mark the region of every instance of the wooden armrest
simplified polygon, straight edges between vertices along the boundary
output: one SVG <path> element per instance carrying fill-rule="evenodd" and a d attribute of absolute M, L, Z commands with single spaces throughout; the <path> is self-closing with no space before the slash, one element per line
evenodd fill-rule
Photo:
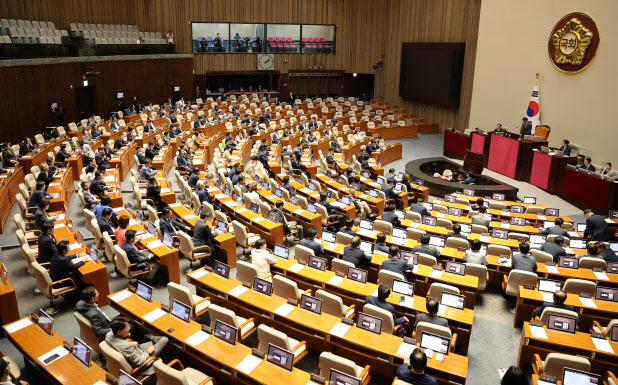
<path fill-rule="evenodd" d="M 251 322 L 252 322 L 256 323 L 255 322 L 254 318 L 250 318 L 246 320 L 243 324 L 239 325 L 238 330 L 240 334 L 240 331 L 240 329 L 241 331 L 243 327 L 247 325 Z M 239 333 L 239 337 L 240 335 Z"/>
<path fill-rule="evenodd" d="M 175 359 L 171 361 L 166 365 L 169 367 L 173 367 L 173 365 L 178 364 L 178 367 L 179 365 L 181 372 L 184 368 L 184 365 L 182 363 L 179 359 Z"/>
<path fill-rule="evenodd" d="M 193 306 L 193 311 L 195 315 L 196 316 L 200 316 L 207 312 L 208 310 L 209 309 L 205 309 L 203 312 L 199 313 L 196 310 L 198 305 L 206 301 L 210 301 L 212 299 L 209 297 L 205 297 L 200 300 L 195 302 Z"/>
<path fill-rule="evenodd" d="M 329 224 L 333 223 L 337 223 L 339 220 L 338 215 L 332 215 L 327 217 L 327 221 Z M 330 219 L 335 218 L 335 220 L 333 221 Z"/>
<path fill-rule="evenodd" d="M 301 295 L 304 294 L 310 295 L 311 297 L 311 289 L 307 289 L 307 290 L 301 293 Z"/>
<path fill-rule="evenodd" d="M 307 343 L 306 341 L 301 341 L 301 342 L 291 349 L 290 351 L 293 353 L 297 350 L 305 344 L 306 350 L 308 350 L 307 345 L 306 347 Z"/>
<path fill-rule="evenodd" d="M 609 371 L 606 374 L 606 379 L 604 383 L 604 385 L 606 385 L 608 384 L 608 380 L 610 379 L 616 384 L 618 384 L 618 380 L 614 374 L 613 372 Z"/>
<path fill-rule="evenodd" d="M 151 271 L 151 268 L 148 262 L 139 262 L 137 263 L 129 264 L 128 271 L 130 277 L 134 277 Z M 131 267 L 139 265 L 139 264 L 143 263 L 146 264 L 148 270 L 138 271 L 134 274 L 131 273 Z"/>
<path fill-rule="evenodd" d="M 271 274 L 266 275 L 263 279 L 266 280 L 267 278 L 271 278 L 274 276 Z"/>
<path fill-rule="evenodd" d="M 151 362 L 153 362 L 159 359 L 159 358 L 152 356 L 150 357 L 148 357 L 145 362 L 141 365 L 135 368 L 131 371 L 131 375 L 133 376 L 137 375 L 135 374 L 141 370 L 142 370 L 151 365 Z"/>
<path fill-rule="evenodd" d="M 366 365 L 365 367 L 359 376 L 359 377 L 362 381 L 362 379 L 369 376 L 370 366 L 371 365 Z"/>
<path fill-rule="evenodd" d="M 203 246 L 194 247 L 193 252 L 194 250 L 194 254 L 195 254 L 195 250 L 201 249 L 202 248 L 206 248 L 208 249 L 208 253 L 211 253 L 210 247 L 207 245 L 201 245 Z"/>
<path fill-rule="evenodd" d="M 402 325 L 398 325 L 394 327 L 393 331 L 393 335 L 396 335 L 397 331 L 401 328 Z"/>
<path fill-rule="evenodd" d="M 72 278 L 66 278 L 61 280 L 53 282 L 49 285 L 49 289 L 50 293 L 51 293 L 53 289 L 53 285 L 59 283 L 67 281 L 70 281 L 72 284 L 72 286 L 68 287 L 62 291 L 57 294 L 59 295 L 64 294 L 73 290 L 77 289 L 77 287 L 75 283 Z"/>
<path fill-rule="evenodd" d="M 216 381 L 212 378 L 214 377 L 207 377 L 206 379 L 199 384 L 197 385 L 204 385 L 208 383 L 210 381 L 214 382 L 213 383 L 213 385 L 216 385 Z"/>
<path fill-rule="evenodd" d="M 454 350 L 456 345 L 457 335 L 456 333 L 453 333 L 451 343 L 450 351 L 452 352 L 456 351 Z"/>
<path fill-rule="evenodd" d="M 344 309 L 344 315 L 350 311 L 351 310 L 355 311 L 351 314 L 351 315 L 349 319 L 353 319 L 354 317 L 356 307 L 355 304 L 353 304 L 346 309 Z"/>
<path fill-rule="evenodd" d="M 600 331 L 601 329 L 601 333 L 605 334 L 606 333 L 604 328 L 599 324 L 597 320 L 592 320 L 593 324 L 591 328 L 590 329 L 591 334 L 593 331 L 593 327 L 596 326 Z"/>
<path fill-rule="evenodd" d="M 540 357 L 538 354 L 534 354 L 533 361 L 532 365 L 534 374 L 539 375 L 543 373 L 543 362 L 542 362 Z"/>
<path fill-rule="evenodd" d="M 508 283 L 508 280 L 506 275 L 503 275 L 502 286 L 503 291 L 505 291 Z"/>

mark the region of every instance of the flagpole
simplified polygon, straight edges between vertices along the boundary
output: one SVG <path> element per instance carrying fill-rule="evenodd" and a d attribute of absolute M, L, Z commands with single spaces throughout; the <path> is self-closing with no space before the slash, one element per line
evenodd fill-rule
<path fill-rule="evenodd" d="M 541 72 L 536 72 L 536 77 L 535 86 L 539 85 L 538 84 L 538 80 L 540 73 Z"/>

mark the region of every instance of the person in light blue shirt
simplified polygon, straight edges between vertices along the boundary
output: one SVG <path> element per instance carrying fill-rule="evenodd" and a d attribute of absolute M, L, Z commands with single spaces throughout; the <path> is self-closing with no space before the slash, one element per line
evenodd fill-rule
<path fill-rule="evenodd" d="M 94 208 L 93 212 L 98 220 L 102 215 L 103 210 L 106 208 L 110 208 L 111 211 L 112 209 L 112 215 L 115 216 L 113 217 L 118 216 L 118 212 L 117 212 L 110 207 L 111 199 L 109 196 L 105 195 L 101 198 L 101 202 Z"/>

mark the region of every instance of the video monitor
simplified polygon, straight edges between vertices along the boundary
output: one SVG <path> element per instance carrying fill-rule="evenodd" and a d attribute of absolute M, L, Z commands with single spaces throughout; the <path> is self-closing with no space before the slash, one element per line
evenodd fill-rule
<path fill-rule="evenodd" d="M 571 239 L 569 245 L 570 248 L 573 249 L 586 249 L 586 240 L 580 239 Z"/>
<path fill-rule="evenodd" d="M 72 349 L 72 355 L 81 363 L 86 367 L 90 367 L 92 349 L 79 338 L 74 336 L 74 341 Z"/>
<path fill-rule="evenodd" d="M 336 243 L 336 235 L 333 233 L 329 231 L 324 230 L 322 231 L 322 235 L 321 237 L 323 241 L 330 243 Z"/>
<path fill-rule="evenodd" d="M 317 188 L 314 182 L 310 182 L 308 186 L 309 190 L 314 191 L 318 190 L 317 189 Z"/>
<path fill-rule="evenodd" d="M 422 179 L 418 178 L 416 178 L 415 183 L 418 186 L 423 187 L 424 185 L 424 181 Z"/>
<path fill-rule="evenodd" d="M 314 313 L 320 315 L 321 313 L 322 304 L 322 300 L 315 297 L 310 296 L 306 294 L 302 294 L 301 297 L 300 304 L 300 308 Z"/>
<path fill-rule="evenodd" d="M 415 287 L 414 283 L 412 283 L 405 281 L 397 279 L 393 279 L 392 291 L 395 293 L 402 295 L 410 296 L 414 296 L 414 291 Z"/>
<path fill-rule="evenodd" d="M 544 221 L 543 224 L 543 228 L 546 229 L 555 225 L 555 222 L 553 221 Z"/>
<path fill-rule="evenodd" d="M 381 185 L 384 185 L 386 183 L 386 179 L 384 177 L 380 176 L 378 176 L 376 180 L 377 183 Z"/>
<path fill-rule="evenodd" d="M 191 308 L 191 307 L 176 300 L 173 300 L 171 311 L 171 314 L 176 317 L 185 322 L 188 323 L 190 322 Z"/>
<path fill-rule="evenodd" d="M 346 206 L 352 205 L 351 204 L 351 202 L 348 196 L 343 196 L 341 199 L 341 203 L 345 205 Z"/>
<path fill-rule="evenodd" d="M 317 212 L 317 210 L 314 204 L 310 203 L 308 203 L 307 206 L 307 211 L 308 211 L 313 214 L 316 214 Z"/>
<path fill-rule="evenodd" d="M 557 217 L 561 216 L 559 214 L 559 209 L 551 208 L 547 208 L 545 211 L 545 215 L 548 216 Z"/>
<path fill-rule="evenodd" d="M 521 217 L 511 217 L 510 220 L 510 224 L 516 226 L 526 226 L 526 222 L 525 218 Z"/>
<path fill-rule="evenodd" d="M 117 92 L 116 94 L 116 98 L 119 99 L 125 98 L 124 97 L 124 93 L 122 92 Z"/>
<path fill-rule="evenodd" d="M 214 263 L 214 267 L 213 272 L 217 275 L 222 277 L 226 279 L 229 279 L 230 270 L 230 266 L 219 261 L 215 261 Z"/>
<path fill-rule="evenodd" d="M 268 219 L 269 220 L 274 223 L 278 223 L 279 222 L 277 214 L 273 211 L 269 212 L 267 217 Z"/>
<path fill-rule="evenodd" d="M 289 257 L 289 248 L 278 244 L 275 244 L 273 251 L 273 254 L 276 256 L 284 259 L 288 259 Z"/>
<path fill-rule="evenodd" d="M 563 378 L 562 385 L 601 385 L 602 383 L 600 375 L 595 374 L 574 369 L 565 367 L 563 369 Z"/>
<path fill-rule="evenodd" d="M 511 213 L 522 214 L 524 213 L 524 206 L 520 205 L 511 205 Z"/>
<path fill-rule="evenodd" d="M 423 331 L 421 336 L 420 347 L 424 349 L 428 349 L 433 351 L 444 355 L 448 355 L 450 344 L 450 338 L 439 336 L 435 334 Z"/>
<path fill-rule="evenodd" d="M 553 330 L 570 333 L 574 334 L 576 331 L 577 319 L 573 317 L 564 316 L 550 313 L 548 319 L 547 324 L 547 328 Z"/>
<path fill-rule="evenodd" d="M 364 251 L 366 255 L 372 255 L 373 253 L 375 244 L 365 241 L 361 241 L 360 245 L 360 249 Z"/>
<path fill-rule="evenodd" d="M 472 228 L 470 224 L 468 224 L 460 223 L 461 229 L 461 233 L 470 234 L 472 230 Z"/>
<path fill-rule="evenodd" d="M 437 236 L 430 236 L 429 244 L 432 246 L 441 248 L 445 246 L 445 238 L 444 238 Z"/>
<path fill-rule="evenodd" d="M 606 272 L 609 273 L 614 274 L 618 274 L 618 262 L 608 262 L 606 268 Z"/>
<path fill-rule="evenodd" d="M 76 235 L 76 242 L 81 246 L 83 246 L 84 238 L 84 236 L 82 232 L 78 230 L 78 231 Z"/>
<path fill-rule="evenodd" d="M 562 288 L 562 281 L 552 280 L 542 278 L 538 278 L 538 290 L 543 292 L 554 293 Z"/>
<path fill-rule="evenodd" d="M 118 385 L 142 385 L 142 383 L 131 376 L 127 373 L 121 369 L 119 370 Z"/>
<path fill-rule="evenodd" d="M 38 315 L 38 319 L 37 323 L 40 328 L 47 334 L 52 337 L 53 325 L 53 318 L 49 316 L 46 312 L 41 309 L 40 308 Z"/>
<path fill-rule="evenodd" d="M 523 203 L 526 204 L 536 204 L 536 197 L 524 197 Z"/>
<path fill-rule="evenodd" d="M 585 232 L 587 226 L 586 223 L 577 223 L 576 226 L 576 231 L 579 232 Z"/>
<path fill-rule="evenodd" d="M 437 218 L 429 216 L 423 216 L 422 219 L 422 224 L 425 225 L 435 227 L 437 223 Z"/>
<path fill-rule="evenodd" d="M 559 267 L 566 268 L 574 269 L 578 269 L 579 267 L 579 260 L 577 257 L 561 256 L 559 258 Z"/>
<path fill-rule="evenodd" d="M 237 195 L 235 199 L 235 202 L 240 205 L 243 205 L 244 203 L 243 197 L 241 195 Z"/>
<path fill-rule="evenodd" d="M 612 302 L 618 302 L 618 289 L 614 288 L 605 287 L 597 286 L 595 294 L 595 299 L 600 300 Z"/>
<path fill-rule="evenodd" d="M 379 197 L 378 190 L 372 189 L 369 192 L 369 196 L 373 198 L 377 198 Z"/>
<path fill-rule="evenodd" d="M 618 252 L 618 242 L 610 242 L 609 245 L 609 247 L 612 251 L 617 252 Z"/>
<path fill-rule="evenodd" d="M 238 331 L 238 329 L 219 320 L 216 320 L 215 327 L 214 336 L 230 344 L 235 346 L 236 342 L 236 338 Z"/>
<path fill-rule="evenodd" d="M 282 198 L 283 192 L 282 194 L 282 190 L 278 188 L 278 189 L 275 190 L 275 194 L 278 198 Z"/>
<path fill-rule="evenodd" d="M 321 271 L 325 271 L 328 261 L 324 258 L 311 255 L 309 258 L 307 266 Z"/>
<path fill-rule="evenodd" d="M 225 187 L 224 192 L 225 195 L 230 196 L 231 196 L 231 189 L 229 187 Z"/>
<path fill-rule="evenodd" d="M 531 244 L 542 244 L 544 243 L 546 238 L 544 235 L 536 234 L 530 234 L 530 236 L 529 240 Z"/>
<path fill-rule="evenodd" d="M 357 327 L 364 330 L 374 333 L 379 334 L 381 333 L 382 319 L 377 317 L 372 316 L 361 312 L 359 312 L 357 318 Z"/>
<path fill-rule="evenodd" d="M 445 194 L 444 199 L 445 202 L 450 203 L 456 203 L 456 197 L 449 194 Z"/>
<path fill-rule="evenodd" d="M 361 380 L 359 379 L 339 371 L 335 369 L 331 369 L 328 383 L 331 385 L 361 385 Z"/>
<path fill-rule="evenodd" d="M 405 261 L 412 264 L 417 265 L 418 263 L 418 255 L 419 254 L 408 251 L 400 251 L 400 258 Z M 412 262 L 409 261 L 411 260 Z"/>
<path fill-rule="evenodd" d="M 273 295 L 272 294 L 272 282 L 262 279 L 256 276 L 254 279 L 253 286 L 253 290 L 260 293 L 269 296 Z"/>
<path fill-rule="evenodd" d="M 363 171 L 362 173 L 363 177 L 368 179 L 370 176 L 370 172 L 368 171 Z"/>
<path fill-rule="evenodd" d="M 136 295 L 141 298 L 149 302 L 153 302 L 152 301 L 153 288 L 150 286 L 138 280 L 136 290 Z"/>
<path fill-rule="evenodd" d="M 610 340 L 613 342 L 618 342 L 618 325 L 614 325 L 612 328 L 610 335 Z"/>
<path fill-rule="evenodd" d="M 142 223 L 141 222 L 143 218 L 143 217 L 142 213 L 138 211 L 138 212 L 135 213 L 135 218 L 138 223 Z"/>
<path fill-rule="evenodd" d="M 407 239 L 407 230 L 405 229 L 394 227 L 393 228 L 392 236 L 395 237 L 405 239 Z"/>
<path fill-rule="evenodd" d="M 475 190 L 469 189 L 465 189 L 464 188 L 463 193 L 464 196 L 473 197 L 475 196 Z"/>
<path fill-rule="evenodd" d="M 58 107 L 58 103 L 56 102 L 50 104 L 50 109 L 53 110 L 57 109 Z"/>
<path fill-rule="evenodd" d="M 451 273 L 463 276 L 465 276 L 466 265 L 463 263 L 456 262 L 452 261 L 447 261 L 445 265 L 445 271 Z"/>
<path fill-rule="evenodd" d="M 373 222 L 369 220 L 365 219 L 361 219 L 359 225 L 360 228 L 368 230 L 373 230 Z"/>
<path fill-rule="evenodd" d="M 465 309 L 464 308 L 465 302 L 465 296 L 452 293 L 445 291 L 443 291 L 441 295 L 440 303 L 443 305 L 461 310 Z"/>
<path fill-rule="evenodd" d="M 170 234 L 166 233 L 164 233 L 162 243 L 167 247 L 171 249 L 173 244 L 173 238 Z"/>
<path fill-rule="evenodd" d="M 147 226 L 147 228 L 148 232 L 152 235 L 156 235 L 156 227 L 154 223 L 153 222 L 149 222 Z"/>
<path fill-rule="evenodd" d="M 354 281 L 364 284 L 366 283 L 367 279 L 368 272 L 369 271 L 360 269 L 349 267 L 347 273 L 347 278 Z"/>
<path fill-rule="evenodd" d="M 505 199 L 505 195 L 503 194 L 497 193 L 493 193 L 492 196 L 492 200 L 499 201 L 504 201 Z"/>
<path fill-rule="evenodd" d="M 462 213 L 462 209 L 453 207 L 448 207 L 448 215 L 459 217 L 461 217 Z"/>
<path fill-rule="evenodd" d="M 180 86 L 174 86 L 173 89 L 173 91 L 178 92 L 180 91 Z"/>
<path fill-rule="evenodd" d="M 618 210 L 609 210 L 609 214 L 608 218 L 611 219 L 618 219 Z"/>
<path fill-rule="evenodd" d="M 226 233 L 227 231 L 227 225 L 224 221 L 220 220 L 217 221 L 217 226 L 218 230 L 222 233 Z"/>
<path fill-rule="evenodd" d="M 495 238 L 505 240 L 509 239 L 508 238 L 508 231 L 509 230 L 493 228 L 495 229 L 492 229 L 492 237 Z"/>
<path fill-rule="evenodd" d="M 266 361 L 291 372 L 293 370 L 294 354 L 291 352 L 276 346 L 270 343 L 268 347 L 267 357 Z"/>

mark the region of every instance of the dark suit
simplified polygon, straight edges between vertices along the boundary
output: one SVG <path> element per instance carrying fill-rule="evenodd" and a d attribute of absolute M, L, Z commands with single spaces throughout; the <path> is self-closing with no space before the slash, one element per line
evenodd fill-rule
<path fill-rule="evenodd" d="M 528 121 L 529 122 L 526 122 L 522 123 L 520 130 L 520 134 L 522 137 L 526 135 L 532 135 L 532 123 Z"/>
<path fill-rule="evenodd" d="M 107 233 L 111 236 L 115 235 L 114 234 L 114 229 L 111 223 L 104 219 L 103 217 L 99 217 L 97 221 L 97 223 L 102 234 L 106 232 Z"/>
<path fill-rule="evenodd" d="M 114 149 L 117 150 L 118 150 L 127 145 L 128 143 L 124 141 L 121 137 L 120 137 L 116 139 L 114 143 Z"/>
<path fill-rule="evenodd" d="M 295 99 L 294 98 L 292 95 L 290 95 L 287 100 L 287 103 L 293 106 L 294 106 Z"/>
<path fill-rule="evenodd" d="M 168 219 L 162 216 L 161 215 L 159 223 L 159 226 L 161 230 L 164 234 L 166 233 L 171 235 L 175 235 L 179 232 L 175 228 L 177 227 L 183 230 L 186 230 L 186 226 L 185 226 L 181 223 L 171 218 Z"/>
<path fill-rule="evenodd" d="M 427 209 L 427 208 L 422 205 L 417 203 L 414 203 L 410 205 L 410 211 L 412 211 L 418 213 L 422 216 L 431 216 L 431 214 Z"/>
<path fill-rule="evenodd" d="M 371 262 L 371 256 L 366 255 L 364 251 L 359 248 L 355 248 L 351 246 L 346 246 L 343 250 L 343 255 L 342 259 L 345 261 L 350 262 L 354 264 L 357 269 L 363 261 L 367 262 Z"/>
<path fill-rule="evenodd" d="M 190 187 L 195 189 L 197 187 L 197 183 L 199 180 L 199 175 L 195 173 L 192 173 L 189 178 L 188 180 L 188 184 Z"/>
<path fill-rule="evenodd" d="M 559 226 L 552 226 L 545 229 L 544 229 L 542 233 L 547 235 L 552 234 L 568 237 L 568 231 L 564 229 Z"/>
<path fill-rule="evenodd" d="M 155 156 L 159 155 L 159 152 L 153 148 L 152 148 L 149 146 L 148 146 L 145 151 L 145 157 L 150 159 L 154 159 Z"/>
<path fill-rule="evenodd" d="M 103 337 L 111 330 L 110 327 L 111 323 L 109 318 L 95 305 L 86 304 L 82 299 L 76 304 L 76 311 L 90 321 L 92 328 L 94 332 L 97 337 Z"/>
<path fill-rule="evenodd" d="M 40 199 L 41 199 L 45 197 L 51 198 L 51 194 L 41 190 L 35 189 L 30 196 L 27 205 L 28 207 L 32 207 L 33 208 L 28 211 L 32 214 L 36 212 Z"/>
<path fill-rule="evenodd" d="M 122 243 L 121 248 L 126 254 L 130 264 L 137 263 L 139 264 L 131 268 L 132 271 L 137 270 L 142 270 L 146 269 L 146 265 L 143 263 L 149 261 L 149 258 L 141 255 L 140 254 L 132 243 L 126 241 Z"/>
<path fill-rule="evenodd" d="M 41 234 L 38 238 L 38 246 L 39 254 L 37 259 L 39 263 L 45 263 L 50 262 L 52 258 L 57 252 L 57 244 L 53 237 L 45 234 Z"/>
<path fill-rule="evenodd" d="M 392 224 L 394 225 L 392 226 L 400 226 L 401 224 L 401 222 L 397 215 L 392 212 L 384 212 L 382 216 L 382 221 L 388 222 Z"/>
<path fill-rule="evenodd" d="M 584 238 L 591 234 L 590 241 L 599 241 L 608 242 L 612 237 L 611 231 L 609 230 L 608 226 L 603 217 L 599 215 L 594 214 L 586 219 L 586 228 L 584 234 Z"/>
<path fill-rule="evenodd" d="M 161 187 L 160 185 L 156 185 L 149 183 L 147 187 L 147 191 L 146 198 L 152 200 L 155 206 L 160 207 L 162 202 L 160 197 Z"/>
<path fill-rule="evenodd" d="M 543 302 L 543 304 L 539 307 L 534 310 L 534 313 L 539 316 L 541 315 L 544 309 L 550 307 L 562 309 L 571 311 L 575 311 L 574 307 L 570 305 L 561 304 L 557 304 L 552 302 Z"/>
<path fill-rule="evenodd" d="M 218 234 L 218 232 L 212 233 L 211 228 L 207 224 L 207 223 L 200 219 L 196 221 L 194 229 L 193 243 L 195 247 L 206 245 L 211 246 L 215 240 L 215 238 Z"/>
<path fill-rule="evenodd" d="M 418 253 L 422 253 L 433 256 L 437 258 L 440 256 L 440 251 L 435 247 L 429 245 L 425 245 L 419 244 L 415 246 L 414 245 L 413 252 Z"/>
<path fill-rule="evenodd" d="M 17 157 L 15 156 L 11 150 L 2 150 L 2 155 L 4 163 L 4 167 L 7 168 L 7 166 L 11 166 L 14 165 L 17 161 Z"/>
<path fill-rule="evenodd" d="M 407 282 L 406 271 L 413 270 L 414 266 L 413 264 L 410 264 L 403 260 L 396 258 L 391 258 L 382 262 L 381 269 L 391 271 L 402 275 Z"/>
<path fill-rule="evenodd" d="M 570 156 L 571 152 L 571 147 L 569 146 L 561 146 L 559 149 L 559 151 L 562 151 L 565 157 L 566 156 Z"/>
<path fill-rule="evenodd" d="M 612 249 L 608 247 L 598 254 L 598 256 L 600 256 L 607 262 L 618 262 L 618 256 Z M 40 252 L 40 245 L 39 247 L 39 254 Z"/>
<path fill-rule="evenodd" d="M 98 167 L 99 166 L 104 166 L 107 168 L 111 167 L 110 166 L 109 162 L 106 159 L 105 155 L 101 154 L 98 152 L 96 153 L 95 154 L 95 161 Z"/>
<path fill-rule="evenodd" d="M 580 168 L 587 170 L 591 172 L 595 172 L 596 170 L 595 166 L 591 164 L 590 164 L 587 166 L 584 164 L 580 165 L 577 167 Z"/>
<path fill-rule="evenodd" d="M 137 152 L 136 155 L 138 159 L 139 164 L 141 165 L 145 164 L 146 160 L 146 158 L 141 151 L 139 152 Z"/>
<path fill-rule="evenodd" d="M 388 184 L 385 184 L 381 186 L 381 191 L 384 192 L 387 200 L 390 199 L 397 199 L 398 195 L 397 194 L 392 187 Z"/>
<path fill-rule="evenodd" d="M 447 240 L 450 237 L 463 239 L 466 240 L 467 240 L 467 236 L 464 234 L 460 234 L 462 233 L 457 234 L 453 232 L 449 232 L 447 235 Z"/>
<path fill-rule="evenodd" d="M 188 162 L 187 159 L 180 155 L 178 155 L 176 161 L 177 159 L 177 165 L 181 167 L 183 167 L 190 172 L 194 171 L 193 170 L 193 169 Z"/>
<path fill-rule="evenodd" d="M 321 243 L 311 239 L 307 238 L 307 239 L 302 240 L 299 244 L 312 250 L 313 250 L 315 256 L 319 256 L 323 254 L 324 254 L 324 249 Z"/>
<path fill-rule="evenodd" d="M 357 235 L 356 231 L 355 231 L 350 228 L 344 227 L 340 229 L 339 232 L 345 234 L 352 236 L 352 237 Z"/>
<path fill-rule="evenodd" d="M 50 183 L 53 182 L 53 171 L 51 171 L 51 167 L 47 172 L 41 170 L 37 178 L 37 181 L 41 181 L 45 183 L 45 188 L 47 189 Z"/>
<path fill-rule="evenodd" d="M 405 317 L 397 317 L 395 313 L 395 309 L 393 305 L 384 300 L 379 299 L 378 297 L 372 296 L 366 296 L 366 303 L 378 307 L 387 311 L 391 313 L 393 321 L 395 326 L 405 324 L 406 322 Z M 397 332 L 397 336 L 402 337 L 405 335 L 405 330 L 402 326 Z"/>
<path fill-rule="evenodd" d="M 546 242 L 541 246 L 540 251 L 542 251 L 552 255 L 553 257 L 553 261 L 556 263 L 560 262 L 559 261 L 559 257 L 562 256 L 566 256 L 566 250 L 560 246 L 552 242 Z"/>
<path fill-rule="evenodd" d="M 71 262 L 71 257 L 57 253 L 52 257 L 50 265 L 49 274 L 52 281 L 59 281 L 63 279 L 70 278 L 75 282 L 78 287 L 78 292 L 80 287 L 83 287 L 83 281 L 81 277 L 77 272 L 78 269 L 86 263 L 83 260 L 75 264 Z M 70 282 L 63 282 L 53 287 L 60 287 L 69 286 Z"/>
<path fill-rule="evenodd" d="M 32 144 L 28 145 L 26 142 L 20 144 L 20 149 L 19 154 L 20 156 L 24 156 L 28 154 L 29 152 L 33 151 L 36 147 L 33 145 Z"/>
<path fill-rule="evenodd" d="M 89 191 L 90 191 L 90 193 L 97 196 L 98 196 L 100 200 L 105 194 L 106 187 L 105 183 L 96 179 L 94 179 L 91 183 Z"/>
<path fill-rule="evenodd" d="M 149 123 L 145 125 L 143 129 L 143 133 L 149 133 L 151 131 L 155 132 L 154 131 L 156 130 L 155 126 L 151 123 Z"/>
<path fill-rule="evenodd" d="M 42 231 L 43 227 L 43 225 L 49 218 L 49 216 L 43 209 L 39 208 L 35 211 L 34 224 L 34 228 L 37 230 Z"/>
<path fill-rule="evenodd" d="M 286 184 L 282 184 L 282 186 L 281 187 L 285 189 L 289 192 L 291 198 L 292 197 L 296 195 L 296 190 L 288 183 Z"/>

